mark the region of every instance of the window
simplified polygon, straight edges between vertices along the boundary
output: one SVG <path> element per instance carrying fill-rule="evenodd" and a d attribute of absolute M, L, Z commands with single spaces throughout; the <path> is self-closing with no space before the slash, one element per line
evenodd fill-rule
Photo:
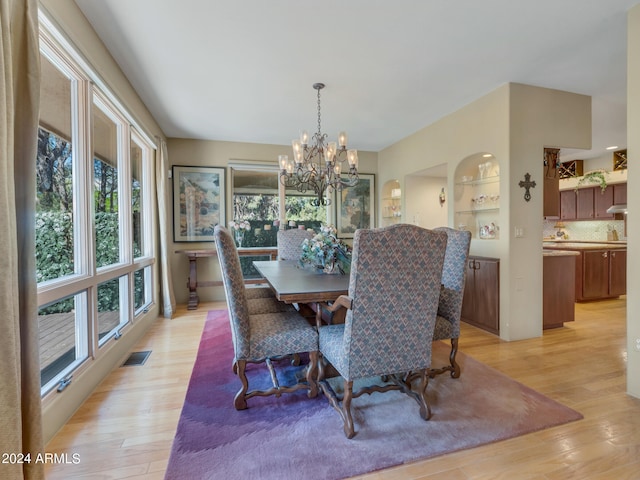
<path fill-rule="evenodd" d="M 327 223 L 327 209 L 311 206 L 314 195 L 302 194 L 294 189 L 286 189 L 279 183 L 279 174 L 276 164 L 269 166 L 247 164 L 231 165 L 233 205 L 233 220 L 238 221 L 247 220 L 251 227 L 244 235 L 242 242 L 242 247 L 277 247 L 277 238 L 278 222 L 283 218 L 288 229 L 288 222 L 294 222 L 296 229 L 300 224 L 307 228 L 318 230 L 320 225 Z M 253 256 L 241 256 L 240 260 L 245 278 L 249 279 L 260 276 L 251 263 L 255 260 L 269 259 L 268 257 L 260 258 Z M 280 208 L 280 197 L 283 193 L 285 200 L 285 211 L 281 213 Z"/>
<path fill-rule="evenodd" d="M 155 263 L 152 238 L 153 226 L 152 178 L 154 145 L 142 133 L 127 113 L 82 60 L 54 31 L 52 27 L 41 23 L 40 34 L 42 75 L 40 120 L 36 164 L 36 267 L 37 271 L 41 368 L 41 393 L 45 395 L 57 387 L 60 391 L 72 372 L 99 357 L 112 340 L 123 334 L 123 329 L 153 303 L 153 271 Z"/>

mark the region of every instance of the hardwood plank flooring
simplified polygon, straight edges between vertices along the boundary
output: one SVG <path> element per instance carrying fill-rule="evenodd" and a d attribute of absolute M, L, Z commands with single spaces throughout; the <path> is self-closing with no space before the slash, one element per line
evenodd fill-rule
<path fill-rule="evenodd" d="M 640 400 L 626 395 L 626 302 L 623 298 L 576 305 L 576 320 L 563 328 L 545 331 L 541 338 L 510 342 L 463 323 L 460 345 L 462 351 L 519 381 L 581 412 L 584 420 L 530 434 L 505 441 L 368 474 L 357 478 L 371 480 L 418 479 L 422 480 L 503 479 L 557 480 L 572 479 L 640 479 Z M 202 303 L 197 311 L 188 311 L 183 305 L 173 320 L 159 319 L 134 350 L 153 350 L 144 366 L 118 368 L 112 372 L 47 446 L 47 452 L 80 454 L 81 461 L 78 465 L 47 464 L 47 479 L 163 479 L 164 473 L 195 357 L 207 310 L 225 307 L 224 303 Z"/>

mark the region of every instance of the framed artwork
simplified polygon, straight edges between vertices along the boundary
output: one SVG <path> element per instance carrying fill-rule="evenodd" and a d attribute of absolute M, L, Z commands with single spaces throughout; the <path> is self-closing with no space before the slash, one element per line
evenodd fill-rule
<path fill-rule="evenodd" d="M 359 174 L 359 181 L 355 186 L 344 188 L 336 194 L 337 199 L 336 204 L 336 226 L 339 238 L 353 238 L 356 229 L 363 228 L 371 228 L 375 227 L 375 174 Z"/>
<path fill-rule="evenodd" d="M 173 212 L 174 242 L 190 242 L 213 241 L 214 227 L 219 224 L 225 225 L 225 184 L 225 169 L 221 167 L 208 167 L 180 166 L 176 165 L 172 167 L 173 191 Z"/>

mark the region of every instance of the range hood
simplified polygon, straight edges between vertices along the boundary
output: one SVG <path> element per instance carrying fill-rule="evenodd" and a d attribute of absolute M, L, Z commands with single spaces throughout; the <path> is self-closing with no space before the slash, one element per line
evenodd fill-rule
<path fill-rule="evenodd" d="M 622 213 L 627 214 L 627 205 L 625 204 L 621 204 L 619 205 L 614 205 L 608 208 L 606 212 L 609 213 Z"/>

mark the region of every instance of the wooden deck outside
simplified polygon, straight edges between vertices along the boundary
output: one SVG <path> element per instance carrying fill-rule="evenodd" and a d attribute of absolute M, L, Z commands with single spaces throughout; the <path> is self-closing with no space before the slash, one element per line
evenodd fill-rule
<path fill-rule="evenodd" d="M 75 347 L 75 312 L 60 313 L 38 316 L 39 330 L 40 365 L 42 371 L 67 352 Z M 110 312 L 100 312 L 98 321 L 100 333 L 106 333 L 110 331 L 120 323 L 120 311 L 112 311 Z"/>

